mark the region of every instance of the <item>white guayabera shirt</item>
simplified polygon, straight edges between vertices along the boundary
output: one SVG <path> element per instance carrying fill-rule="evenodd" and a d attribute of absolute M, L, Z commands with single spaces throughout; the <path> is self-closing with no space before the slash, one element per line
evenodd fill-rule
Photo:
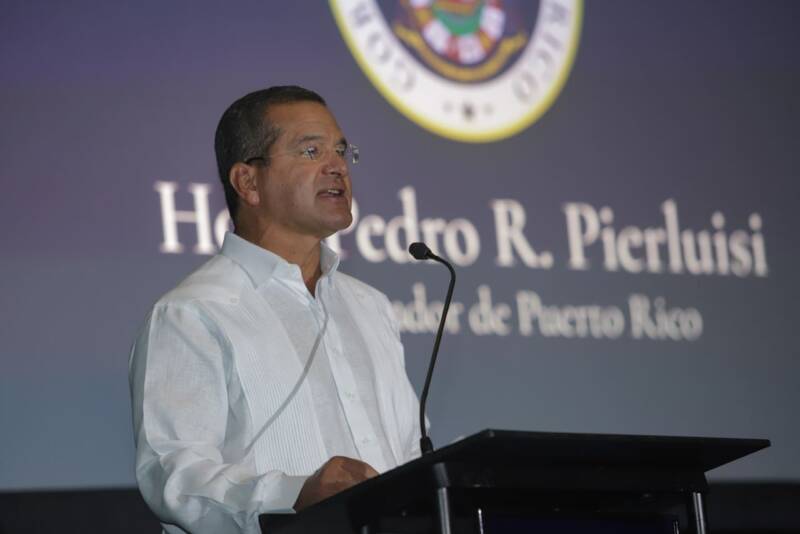
<path fill-rule="evenodd" d="M 323 273 L 312 296 L 304 285 L 299 267 L 229 232 L 221 251 L 155 304 L 131 352 L 130 376 L 136 449 L 136 475 L 142 495 L 169 533 L 257 533 L 259 513 L 290 511 L 305 480 L 332 456 L 341 455 L 361 459 L 382 473 L 419 455 L 418 401 L 405 373 L 403 349 L 388 299 L 381 292 L 338 271 L 338 256 L 323 244 L 321 261 Z"/>

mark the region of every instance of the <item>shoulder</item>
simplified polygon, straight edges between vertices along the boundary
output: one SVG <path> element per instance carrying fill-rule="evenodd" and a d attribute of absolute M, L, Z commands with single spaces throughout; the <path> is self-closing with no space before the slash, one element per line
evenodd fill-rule
<path fill-rule="evenodd" d="M 248 285 L 252 287 L 250 279 L 239 265 L 223 255 L 216 255 L 200 266 L 183 280 L 174 288 L 163 295 L 154 303 L 139 332 L 136 345 L 147 346 L 158 339 L 171 345 L 175 339 L 184 338 L 196 340 L 213 338 L 220 342 L 227 340 L 223 325 L 224 319 L 237 309 L 241 294 Z"/>
<path fill-rule="evenodd" d="M 225 256 L 217 254 L 190 274 L 173 289 L 164 294 L 155 304 L 156 308 L 166 306 L 186 306 L 208 304 L 228 304 L 237 300 L 243 289 L 253 285 L 245 272 L 239 265 Z"/>
<path fill-rule="evenodd" d="M 344 290 L 344 293 L 352 295 L 362 310 L 370 310 L 374 313 L 373 318 L 390 330 L 399 340 L 399 325 L 396 319 L 392 305 L 389 299 L 384 293 L 372 286 L 345 273 L 336 272 L 336 282 L 340 290 Z"/>
<path fill-rule="evenodd" d="M 336 282 L 339 286 L 347 289 L 353 292 L 357 297 L 375 302 L 381 305 L 389 305 L 389 299 L 384 293 L 372 286 L 354 277 L 339 271 L 336 272 Z"/>

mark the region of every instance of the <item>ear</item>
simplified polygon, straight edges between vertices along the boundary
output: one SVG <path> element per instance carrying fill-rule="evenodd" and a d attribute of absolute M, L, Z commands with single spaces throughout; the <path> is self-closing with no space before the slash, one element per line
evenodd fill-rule
<path fill-rule="evenodd" d="M 250 206 L 257 206 L 260 202 L 260 197 L 257 186 L 256 171 L 256 167 L 239 162 L 233 165 L 229 174 L 229 179 L 232 186 L 237 193 L 242 202 Z"/>

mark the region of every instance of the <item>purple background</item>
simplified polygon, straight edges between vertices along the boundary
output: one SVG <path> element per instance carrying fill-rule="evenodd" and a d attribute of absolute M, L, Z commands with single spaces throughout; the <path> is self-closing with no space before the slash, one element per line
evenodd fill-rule
<path fill-rule="evenodd" d="M 479 261 L 461 270 L 455 299 L 471 304 L 478 284 L 491 284 L 494 299 L 512 302 L 518 289 L 534 289 L 547 303 L 623 304 L 631 292 L 666 296 L 671 304 L 700 308 L 705 321 L 703 337 L 693 343 L 623 339 L 612 341 L 457 335 L 445 338 L 428 409 L 437 446 L 486 427 L 557 431 L 761 437 L 772 439 L 773 448 L 713 473 L 716 478 L 800 479 L 800 432 L 796 412 L 800 402 L 800 361 L 796 339 L 798 291 L 798 134 L 800 81 L 797 3 L 737 1 L 647 3 L 619 0 L 587 3 L 578 55 L 568 82 L 552 108 L 521 135 L 491 144 L 470 145 L 439 138 L 406 119 L 379 94 L 355 63 L 325 2 L 4 2 L 0 26 L 0 174 L 4 190 L 0 202 L 0 360 L 0 489 L 131 485 L 133 449 L 127 379 L 127 352 L 148 307 L 207 256 L 159 253 L 162 231 L 156 180 L 179 181 L 178 209 L 190 208 L 189 182 L 213 183 L 212 214 L 225 207 L 215 173 L 212 145 L 215 123 L 228 104 L 246 92 L 269 85 L 295 83 L 315 89 L 326 97 L 348 136 L 361 146 L 363 157 L 353 179 L 361 211 L 390 218 L 401 213 L 397 190 L 415 186 L 420 217 L 465 217 L 477 225 L 482 245 Z M 710 228 L 710 213 L 722 210 L 730 228 L 745 228 L 750 212 L 762 215 L 770 272 L 767 278 L 569 271 L 561 205 L 577 201 L 614 208 L 618 227 L 661 225 L 659 205 L 668 198 L 676 199 L 684 228 Z M 550 271 L 496 267 L 490 198 L 514 198 L 526 207 L 530 241 L 553 252 L 557 265 Z M 384 290 L 392 300 L 411 301 L 410 284 L 424 281 L 431 299 L 443 298 L 445 272 L 417 265 L 371 264 L 353 252 L 341 268 Z M 407 366 L 416 388 L 421 385 L 433 336 L 405 334 Z M 194 229 L 183 223 L 180 240 L 191 249 Z M 345 249 L 354 250 L 353 234 L 341 238 Z"/>

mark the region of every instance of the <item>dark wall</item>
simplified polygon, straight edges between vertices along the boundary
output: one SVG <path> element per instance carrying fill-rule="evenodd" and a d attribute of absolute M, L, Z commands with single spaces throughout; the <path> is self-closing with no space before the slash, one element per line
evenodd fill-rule
<path fill-rule="evenodd" d="M 0 534 L 38 534 L 42 533 L 87 534 L 112 532 L 116 534 L 156 534 L 161 531 L 160 526 L 135 489 L 0 493 Z M 718 484 L 712 486 L 706 500 L 708 522 L 711 533 L 760 534 L 800 532 L 800 514 L 797 506 L 800 501 L 800 486 L 785 484 L 752 483 L 748 484 Z"/>

